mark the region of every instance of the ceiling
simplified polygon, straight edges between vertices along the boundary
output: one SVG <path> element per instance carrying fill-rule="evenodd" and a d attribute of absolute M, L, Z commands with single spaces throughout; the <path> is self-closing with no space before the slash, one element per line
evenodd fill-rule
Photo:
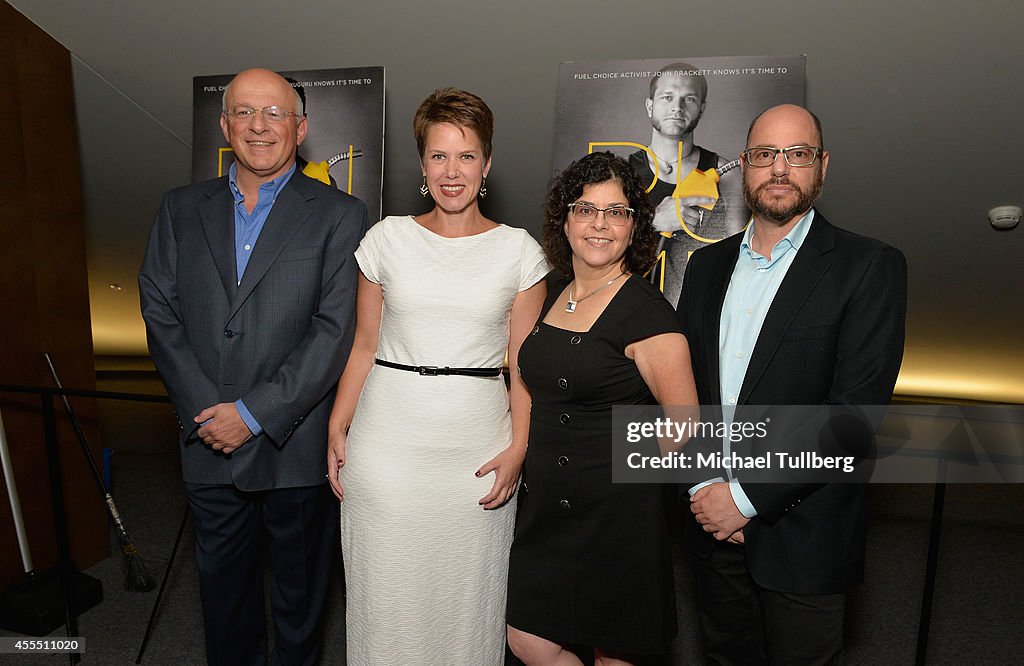
<path fill-rule="evenodd" d="M 257 65 L 283 70 L 383 65 L 387 73 L 384 214 L 422 211 L 418 166 L 409 124 L 415 107 L 432 89 L 448 84 L 479 92 L 495 110 L 497 126 L 487 214 L 538 233 L 540 206 L 550 174 L 555 88 L 560 61 L 730 55 L 807 54 L 807 103 L 821 116 L 832 157 L 821 208 L 838 225 L 885 240 L 906 252 L 911 273 L 907 351 L 898 391 L 910 395 L 1024 402 L 1024 288 L 1019 277 L 1024 256 L 1024 225 L 999 233 L 986 222 L 986 210 L 1000 204 L 1024 205 L 1024 125 L 1021 121 L 1024 6 L 1017 3 L 921 3 L 914 0 L 850 3 L 786 0 L 768 4 L 751 0 L 703 4 L 661 0 L 617 3 L 589 0 L 493 2 L 396 0 L 361 4 L 316 0 L 297 3 L 10 0 L 11 4 L 72 53 L 86 211 L 90 289 L 95 350 L 100 355 L 146 354 L 135 277 L 160 194 L 190 179 L 192 76 L 230 72 Z"/>

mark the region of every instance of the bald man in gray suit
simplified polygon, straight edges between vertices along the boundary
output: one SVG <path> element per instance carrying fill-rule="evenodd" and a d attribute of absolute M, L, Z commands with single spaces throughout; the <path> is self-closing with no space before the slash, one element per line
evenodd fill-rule
<path fill-rule="evenodd" d="M 296 149 L 307 133 L 300 99 L 287 81 L 272 71 L 253 69 L 238 74 L 225 91 L 221 127 L 236 156 L 228 176 L 169 191 L 160 206 L 139 277 L 142 307 L 151 353 L 182 423 L 181 449 L 184 481 L 195 525 L 208 663 L 214 664 L 264 664 L 267 656 L 261 540 L 267 541 L 274 578 L 271 602 L 275 639 L 269 662 L 276 664 L 312 664 L 320 657 L 322 622 L 338 509 L 325 482 L 326 428 L 335 386 L 346 361 L 353 336 L 357 269 L 353 254 L 367 226 L 367 208 L 356 199 L 295 172 Z"/>

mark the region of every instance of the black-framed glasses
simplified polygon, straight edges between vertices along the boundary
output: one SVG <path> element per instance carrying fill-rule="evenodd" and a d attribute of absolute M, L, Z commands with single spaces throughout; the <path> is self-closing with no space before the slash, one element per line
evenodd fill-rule
<path fill-rule="evenodd" d="M 780 149 L 766 146 L 757 146 L 743 150 L 744 159 L 749 166 L 761 168 L 772 166 L 781 152 L 786 162 L 791 167 L 808 167 L 813 165 L 824 150 L 820 147 L 800 145 Z"/>
<path fill-rule="evenodd" d="M 251 121 L 255 116 L 259 112 L 267 122 L 282 122 L 286 120 L 291 116 L 301 117 L 297 114 L 282 107 L 275 105 L 259 108 L 243 105 L 237 105 L 223 111 L 224 115 L 233 120 L 241 122 Z"/>
<path fill-rule="evenodd" d="M 634 209 L 620 205 L 602 208 L 583 202 L 576 202 L 568 205 L 569 212 L 574 221 L 585 223 L 593 222 L 597 217 L 599 213 L 603 214 L 605 221 L 613 225 L 620 226 L 625 224 L 633 218 Z"/>

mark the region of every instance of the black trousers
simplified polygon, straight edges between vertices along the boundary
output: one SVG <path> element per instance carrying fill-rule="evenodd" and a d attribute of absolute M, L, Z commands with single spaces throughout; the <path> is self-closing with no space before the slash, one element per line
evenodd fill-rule
<path fill-rule="evenodd" d="M 716 545 L 708 558 L 694 557 L 698 612 L 707 661 L 714 664 L 735 664 L 810 665 L 842 663 L 842 648 L 845 593 L 818 595 L 793 594 L 767 590 L 758 586 L 750 576 L 744 546 L 722 543 Z"/>
<path fill-rule="evenodd" d="M 327 485 L 244 493 L 233 486 L 186 484 L 186 493 L 195 524 L 197 565 L 199 573 L 208 663 L 216 666 L 265 665 L 267 644 L 263 576 L 263 542 L 267 547 L 272 570 L 271 613 L 274 625 L 274 644 L 269 663 L 273 665 L 312 665 L 318 660 L 322 645 L 324 609 L 331 569 L 331 558 L 340 556 L 336 539 L 338 504 Z"/>

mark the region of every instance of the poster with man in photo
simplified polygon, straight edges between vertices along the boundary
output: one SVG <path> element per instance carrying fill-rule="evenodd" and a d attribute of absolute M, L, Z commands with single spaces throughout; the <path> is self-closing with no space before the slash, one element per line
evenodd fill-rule
<path fill-rule="evenodd" d="M 334 186 L 360 199 L 366 204 L 371 219 L 376 220 L 381 218 L 383 170 L 384 98 L 385 73 L 383 67 L 347 68 L 280 72 L 294 87 L 303 103 L 307 131 L 305 139 L 298 148 L 297 168 L 306 175 Z M 194 182 L 219 177 L 227 173 L 233 161 L 232 151 L 219 128 L 218 117 L 221 113 L 224 88 L 235 75 L 194 76 L 193 107 L 193 151 L 192 178 Z"/>
<path fill-rule="evenodd" d="M 696 57 L 590 62 L 566 62 L 560 66 L 556 105 L 554 167 L 556 173 L 586 153 L 607 149 L 627 159 L 647 186 L 648 195 L 656 211 L 654 224 L 663 237 L 657 261 L 648 277 L 674 306 L 678 301 L 688 255 L 700 247 L 742 231 L 750 217 L 743 198 L 738 156 L 744 145 L 750 121 L 764 109 L 781 103 L 805 104 L 805 56 L 730 57 Z"/>

